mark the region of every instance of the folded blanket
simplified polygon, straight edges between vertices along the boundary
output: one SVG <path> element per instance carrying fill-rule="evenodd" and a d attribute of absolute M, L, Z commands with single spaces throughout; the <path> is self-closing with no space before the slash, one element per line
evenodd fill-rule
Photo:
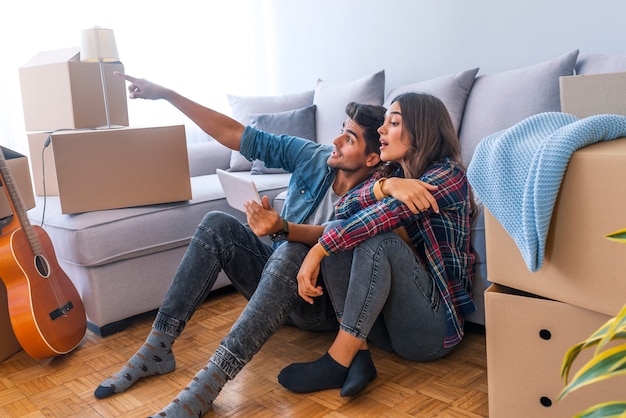
<path fill-rule="evenodd" d="M 515 241 L 529 270 L 533 272 L 541 268 L 544 256 L 545 244 L 553 209 L 569 159 L 576 150 L 592 143 L 626 136 L 626 117 L 618 115 L 598 115 L 580 119 L 570 114 L 555 112 L 547 112 L 530 117 L 507 129 L 488 136 L 479 143 L 467 171 L 468 178 L 477 196 Z"/>

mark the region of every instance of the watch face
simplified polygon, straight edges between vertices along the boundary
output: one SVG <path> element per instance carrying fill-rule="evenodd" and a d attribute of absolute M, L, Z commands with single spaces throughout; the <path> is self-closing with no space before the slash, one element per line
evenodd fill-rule
<path fill-rule="evenodd" d="M 274 242 L 282 241 L 287 239 L 288 233 L 287 233 L 283 230 L 273 234 L 270 234 L 270 239 Z"/>

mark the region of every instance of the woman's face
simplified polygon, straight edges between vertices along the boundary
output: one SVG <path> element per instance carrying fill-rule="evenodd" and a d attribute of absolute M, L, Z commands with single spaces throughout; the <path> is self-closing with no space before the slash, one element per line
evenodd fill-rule
<path fill-rule="evenodd" d="M 409 150 L 410 141 L 408 135 L 403 127 L 401 110 L 398 102 L 394 102 L 389 108 L 386 113 L 384 124 L 378 130 L 380 137 L 380 156 L 383 161 L 394 162 L 401 162 Z"/>

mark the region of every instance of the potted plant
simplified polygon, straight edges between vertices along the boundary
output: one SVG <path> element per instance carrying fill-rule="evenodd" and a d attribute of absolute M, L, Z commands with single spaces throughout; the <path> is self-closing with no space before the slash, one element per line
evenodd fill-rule
<path fill-rule="evenodd" d="M 626 340 L 626 304 L 617 316 L 608 321 L 588 338 L 570 348 L 565 355 L 561 370 L 561 375 L 566 385 L 557 399 L 560 400 L 578 388 L 619 375 L 626 375 L 626 343 L 615 345 L 609 348 L 608 345 L 611 341 Z M 577 415 L 575 418 L 618 417 L 626 418 L 626 401 L 610 401 L 593 406 Z M 578 370 L 571 380 L 568 380 L 573 362 L 581 352 L 595 346 L 595 352 L 592 358 Z M 606 238 L 626 244 L 626 228 L 607 235 Z"/>

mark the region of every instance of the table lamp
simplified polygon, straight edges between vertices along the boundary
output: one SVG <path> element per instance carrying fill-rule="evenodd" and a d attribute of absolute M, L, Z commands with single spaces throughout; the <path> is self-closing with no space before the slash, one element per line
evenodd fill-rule
<path fill-rule="evenodd" d="M 102 28 L 96 26 L 90 29 L 81 30 L 81 40 L 80 59 L 84 62 L 98 62 L 99 64 L 106 116 L 107 128 L 111 128 L 109 109 L 103 63 L 106 62 L 115 62 L 119 61 L 119 57 L 113 31 L 114 30 Z"/>

